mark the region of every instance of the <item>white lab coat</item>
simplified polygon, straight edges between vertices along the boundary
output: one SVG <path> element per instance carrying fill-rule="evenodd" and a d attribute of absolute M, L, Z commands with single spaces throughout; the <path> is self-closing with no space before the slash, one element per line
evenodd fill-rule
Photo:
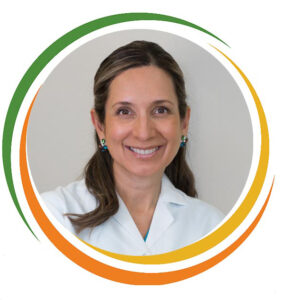
<path fill-rule="evenodd" d="M 164 175 L 162 179 L 162 184 L 161 191 L 153 217 L 146 242 L 142 237 L 122 199 L 119 197 L 119 211 L 102 224 L 93 229 L 85 229 L 77 236 L 86 242 L 92 245 L 115 253 L 131 255 L 150 255 L 159 254 L 175 250 L 193 243 L 207 234 L 219 224 L 223 218 L 223 214 L 212 206 L 195 198 L 191 198 L 179 190 L 175 188 L 168 178 Z M 89 193 L 85 185 L 84 180 L 72 183 L 65 187 L 60 187 L 53 191 L 42 194 L 42 198 L 49 209 L 62 224 L 73 233 L 76 234 L 75 229 L 65 213 L 74 213 L 83 214 L 95 209 L 97 204 L 93 195 Z"/>

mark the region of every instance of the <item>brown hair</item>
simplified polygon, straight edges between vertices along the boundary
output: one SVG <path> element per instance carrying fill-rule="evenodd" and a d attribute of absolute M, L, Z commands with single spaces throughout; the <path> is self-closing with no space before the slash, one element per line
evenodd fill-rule
<path fill-rule="evenodd" d="M 160 68 L 169 74 L 173 81 L 178 101 L 179 112 L 181 120 L 185 118 L 187 108 L 185 87 L 183 73 L 173 57 L 158 45 L 156 43 L 144 41 L 135 41 L 117 49 L 108 56 L 101 64 L 95 76 L 94 85 L 95 110 L 102 125 L 105 118 L 105 105 L 108 98 L 109 87 L 113 79 L 125 70 L 137 67 L 154 65 Z M 100 142 L 98 135 L 95 132 L 95 137 L 97 145 L 97 150 L 85 168 L 85 183 L 90 193 L 94 195 L 98 204 L 96 209 L 85 214 L 67 214 L 78 232 L 86 228 L 100 225 L 117 212 L 119 206 L 115 188 L 115 183 L 113 175 L 112 158 L 108 151 L 102 153 L 99 148 Z M 172 162 L 166 167 L 165 172 L 168 177 L 176 188 L 181 190 L 188 195 L 195 197 L 197 193 L 195 188 L 194 177 L 186 162 L 186 147 L 181 147 Z"/>

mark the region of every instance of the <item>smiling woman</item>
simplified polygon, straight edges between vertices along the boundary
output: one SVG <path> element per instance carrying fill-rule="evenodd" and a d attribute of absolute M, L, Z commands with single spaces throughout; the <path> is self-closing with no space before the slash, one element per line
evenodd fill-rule
<path fill-rule="evenodd" d="M 159 186 L 160 179 L 165 169 L 171 162 L 178 152 L 181 136 L 187 134 L 188 127 L 189 109 L 187 109 L 186 116 L 182 121 L 179 114 L 178 101 L 175 92 L 172 80 L 168 74 L 160 68 L 153 65 L 133 68 L 126 71 L 114 78 L 110 86 L 109 94 L 105 109 L 105 119 L 104 124 L 101 124 L 93 109 L 93 122 L 100 139 L 106 139 L 109 152 L 113 160 L 113 166 L 115 178 L 122 178 L 124 174 L 128 177 L 131 172 L 131 177 L 136 176 L 142 177 L 149 176 L 156 178 L 155 182 Z"/>
<path fill-rule="evenodd" d="M 102 62 L 96 74 L 94 85 L 95 106 L 91 111 L 91 117 L 96 133 L 97 150 L 86 167 L 84 180 L 72 183 L 66 187 L 42 194 L 46 204 L 62 224 L 88 243 L 103 249 L 121 254 L 144 255 L 164 253 L 186 246 L 207 234 L 224 218 L 217 209 L 195 198 L 197 194 L 193 175 L 188 166 L 185 158 L 187 137 L 190 115 L 190 110 L 185 101 L 186 95 L 183 74 L 173 57 L 158 45 L 152 42 L 136 41 L 117 49 Z"/>

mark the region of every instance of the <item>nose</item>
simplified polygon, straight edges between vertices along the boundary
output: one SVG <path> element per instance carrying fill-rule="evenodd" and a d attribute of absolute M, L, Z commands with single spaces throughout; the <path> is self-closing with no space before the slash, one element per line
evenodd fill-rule
<path fill-rule="evenodd" d="M 152 138 L 154 136 L 155 132 L 155 126 L 154 122 L 151 118 L 150 116 L 144 115 L 140 115 L 135 119 L 132 130 L 132 134 L 138 139 L 144 141 L 142 140 L 147 140 Z"/>

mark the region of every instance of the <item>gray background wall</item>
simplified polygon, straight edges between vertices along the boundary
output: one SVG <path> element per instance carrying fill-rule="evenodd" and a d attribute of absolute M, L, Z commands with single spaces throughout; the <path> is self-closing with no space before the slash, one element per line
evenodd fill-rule
<path fill-rule="evenodd" d="M 85 165 L 95 150 L 93 129 L 90 118 L 90 110 L 93 105 L 92 87 L 94 75 L 101 61 L 115 49 L 131 41 L 140 39 L 157 42 L 176 59 L 184 72 L 188 97 L 187 101 L 191 108 L 191 115 L 188 148 L 188 161 L 195 175 L 199 198 L 214 205 L 226 213 L 231 209 L 241 193 L 247 179 L 251 163 L 253 146 L 252 127 L 248 110 L 240 90 L 234 80 L 225 68 L 209 53 L 190 41 L 168 33 L 149 30 L 128 30 L 109 34 L 89 42 L 79 48 L 66 57 L 53 71 L 44 83 L 40 90 L 31 113 L 28 130 L 28 142 L 27 146 L 28 156 L 32 176 L 39 192 L 50 190 L 60 185 L 64 185 L 80 178 Z"/>

